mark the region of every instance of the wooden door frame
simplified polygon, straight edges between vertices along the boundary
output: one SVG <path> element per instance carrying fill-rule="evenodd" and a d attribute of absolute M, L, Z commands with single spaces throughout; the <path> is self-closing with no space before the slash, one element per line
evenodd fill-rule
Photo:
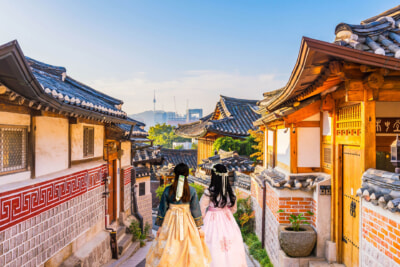
<path fill-rule="evenodd" d="M 345 144 L 340 143 L 335 145 L 336 165 L 336 177 L 334 185 L 335 189 L 335 196 L 334 194 L 335 202 L 335 214 L 336 214 L 334 222 L 335 224 L 335 228 L 334 230 L 336 239 L 337 257 L 337 262 L 342 262 L 342 252 L 343 248 L 342 244 L 343 232 L 343 203 L 342 199 L 343 195 L 343 148 Z"/>

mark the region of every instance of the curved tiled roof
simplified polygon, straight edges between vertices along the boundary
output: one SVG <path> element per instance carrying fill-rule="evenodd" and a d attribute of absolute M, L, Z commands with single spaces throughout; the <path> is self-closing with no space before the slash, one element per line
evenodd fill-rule
<path fill-rule="evenodd" d="M 338 24 L 335 30 L 336 38 L 335 43 L 339 45 L 356 49 L 381 55 L 385 55 L 391 57 L 400 58 L 400 6 L 398 6 L 374 17 L 361 22 L 361 24 L 352 24 L 342 23 Z"/>
<path fill-rule="evenodd" d="M 108 115 L 122 118 L 126 118 L 127 114 L 121 110 L 122 101 L 111 97 L 88 86 L 81 83 L 66 75 L 66 69 L 63 67 L 54 66 L 40 62 L 36 60 L 26 57 L 26 61 L 30 67 L 33 74 L 42 87 L 45 93 L 53 97 L 57 101 L 61 103 L 79 107 L 85 109 Z"/>
<path fill-rule="evenodd" d="M 182 136 L 191 138 L 204 136 L 208 132 L 216 133 L 224 136 L 241 137 L 245 137 L 249 135 L 247 130 L 254 129 L 253 123 L 261 116 L 254 111 L 257 109 L 257 100 L 252 100 L 240 99 L 224 96 L 221 95 L 214 112 L 194 123 L 179 125 L 175 130 L 176 134 Z"/>
<path fill-rule="evenodd" d="M 163 165 L 167 165 L 171 164 L 175 166 L 180 163 L 184 163 L 188 165 L 190 169 L 196 169 L 197 167 L 197 150 L 193 149 L 170 149 L 162 148 L 160 152 L 161 157 L 163 157 L 164 161 Z"/>

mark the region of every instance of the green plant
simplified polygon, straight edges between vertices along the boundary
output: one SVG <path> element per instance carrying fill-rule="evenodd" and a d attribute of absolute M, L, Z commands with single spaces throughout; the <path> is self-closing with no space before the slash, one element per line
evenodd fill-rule
<path fill-rule="evenodd" d="M 132 221 L 129 227 L 130 230 L 132 234 L 132 240 L 133 242 L 138 241 L 140 242 L 140 247 L 143 247 L 146 243 L 146 239 L 148 235 L 151 228 L 151 226 L 147 221 L 144 227 L 143 232 L 142 234 L 142 230 L 140 226 L 140 222 L 136 220 L 135 220 L 133 221 Z"/>
<path fill-rule="evenodd" d="M 294 214 L 289 214 L 289 220 L 291 224 L 292 227 L 291 227 L 293 231 L 300 231 L 300 225 L 305 224 L 310 224 L 307 220 L 306 222 L 307 218 L 305 216 L 304 218 L 304 213 L 301 213 L 296 215 Z M 276 212 L 278 213 L 285 213 L 285 211 L 281 209 Z M 310 211 L 307 211 L 307 214 L 312 216 L 314 213 Z"/>
<path fill-rule="evenodd" d="M 192 183 L 194 184 L 191 184 L 189 185 L 195 189 L 199 200 L 200 200 L 202 195 L 203 195 L 204 191 L 205 188 L 201 185 L 197 184 Z"/>
<path fill-rule="evenodd" d="M 166 187 L 170 185 L 171 184 L 167 184 L 165 185 L 161 185 L 157 188 L 155 192 L 156 192 L 156 195 L 160 201 L 162 196 L 162 195 Z"/>
<path fill-rule="evenodd" d="M 177 147 L 176 145 L 174 149 L 179 150 L 184 148 L 184 146 L 182 145 L 178 145 Z"/>
<path fill-rule="evenodd" d="M 204 192 L 204 187 L 198 184 L 191 184 L 189 185 L 195 189 L 199 200 Z M 162 195 L 166 187 L 170 185 L 171 184 L 166 184 L 168 185 L 160 185 L 156 190 L 156 196 L 161 200 Z"/>
<path fill-rule="evenodd" d="M 273 267 L 272 263 L 270 261 L 268 254 L 264 248 L 262 248 L 262 245 L 258 238 L 256 234 L 252 233 L 247 233 L 243 235 L 243 238 L 249 249 L 250 254 L 259 262 L 261 266 L 266 267 Z"/>
<path fill-rule="evenodd" d="M 240 227 L 242 234 L 246 234 L 249 233 L 254 232 L 254 213 L 251 205 L 251 201 L 250 196 L 249 197 L 242 199 L 237 199 L 237 210 L 235 214 L 234 215 L 234 219 L 235 217 L 236 221 L 241 227 Z"/>

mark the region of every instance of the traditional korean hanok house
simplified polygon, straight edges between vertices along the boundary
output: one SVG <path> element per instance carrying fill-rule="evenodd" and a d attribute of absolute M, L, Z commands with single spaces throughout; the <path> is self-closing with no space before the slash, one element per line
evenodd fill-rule
<path fill-rule="evenodd" d="M 211 182 L 211 170 L 215 164 L 222 164 L 227 167 L 228 173 L 228 178 L 231 184 L 240 194 L 240 198 L 245 198 L 249 196 L 251 192 L 250 193 L 251 180 L 249 175 L 255 170 L 254 163 L 250 158 L 245 156 L 241 156 L 235 151 L 228 151 L 220 150 L 217 155 L 212 156 L 206 159 L 202 159 L 203 163 L 199 165 L 194 177 L 191 177 L 192 182 L 199 184 L 205 187 L 209 186 Z"/>
<path fill-rule="evenodd" d="M 159 178 L 161 184 L 167 184 L 172 183 L 175 176 L 173 172 L 175 166 L 180 163 L 184 163 L 187 164 L 191 172 L 195 174 L 197 167 L 197 151 L 194 149 L 173 149 L 161 148 L 160 154 L 163 159 L 163 164 L 159 167 L 157 171 L 157 175 Z"/>
<path fill-rule="evenodd" d="M 214 155 L 213 146 L 215 140 L 220 137 L 244 138 L 249 136 L 248 130 L 256 128 L 251 124 L 261 116 L 255 112 L 257 101 L 234 98 L 221 95 L 219 100 L 216 105 L 214 112 L 193 123 L 179 125 L 175 130 L 177 135 L 188 138 L 194 138 L 198 139 L 198 154 L 197 159 L 199 164 L 202 160 Z"/>
<path fill-rule="evenodd" d="M 132 163 L 134 167 L 135 177 L 135 185 L 136 189 L 135 192 L 136 198 L 133 204 L 137 206 L 136 208 L 135 214 L 137 218 L 142 221 L 142 224 L 148 224 L 152 225 L 152 216 L 153 198 L 152 193 L 159 185 L 157 181 L 152 181 L 151 177 L 156 175 L 154 169 L 158 166 L 162 164 L 163 160 L 160 153 L 160 146 L 153 146 L 153 141 L 147 138 L 148 134 L 147 132 L 143 130 L 144 124 L 135 129 L 132 139 L 132 148 L 133 154 Z"/>
<path fill-rule="evenodd" d="M 265 129 L 266 158 L 265 169 L 253 178 L 252 190 L 257 216 L 257 229 L 275 266 L 285 266 L 302 263 L 301 259 L 288 258 L 280 252 L 276 233 L 278 224 L 287 222 L 288 213 L 297 213 L 311 210 L 315 214 L 309 218 L 318 235 L 317 244 L 314 255 L 332 262 L 338 262 L 350 266 L 399 266 L 400 262 L 400 215 L 398 206 L 400 194 L 399 175 L 393 173 L 390 159 L 396 160 L 396 146 L 390 156 L 390 145 L 395 139 L 400 129 L 400 6 L 355 25 L 342 23 L 335 28 L 336 38 L 334 44 L 303 37 L 298 58 L 287 85 L 276 96 L 267 97 L 259 103 L 261 118 L 254 124 Z M 287 214 L 276 214 L 279 209 L 285 209 Z"/>
<path fill-rule="evenodd" d="M 115 125 L 122 123 L 134 126 L 136 121 L 128 120 L 125 112 L 121 110 L 123 102 L 93 89 L 68 76 L 64 67 L 58 67 L 39 62 L 24 56 L 17 41 L 0 46 L 0 253 L 0 266 L 58 266 L 64 261 L 80 263 L 84 266 L 99 266 L 105 263 L 111 258 L 110 237 L 109 231 L 118 228 L 118 221 L 126 212 L 127 202 L 131 200 L 123 198 L 125 184 L 129 188 L 131 167 L 129 141 L 120 133 Z"/>

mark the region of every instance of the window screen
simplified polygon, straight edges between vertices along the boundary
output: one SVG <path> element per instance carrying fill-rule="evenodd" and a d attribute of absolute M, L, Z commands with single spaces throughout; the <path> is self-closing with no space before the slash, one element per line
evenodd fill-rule
<path fill-rule="evenodd" d="M 84 127 L 83 147 L 83 156 L 85 157 L 89 157 L 94 156 L 94 128 L 92 127 Z"/>
<path fill-rule="evenodd" d="M 139 184 L 139 196 L 141 196 L 145 195 L 145 182 L 143 182 Z"/>
<path fill-rule="evenodd" d="M 0 127 L 0 173 L 13 172 L 13 171 L 22 170 L 27 168 L 27 128 L 23 127 Z"/>

